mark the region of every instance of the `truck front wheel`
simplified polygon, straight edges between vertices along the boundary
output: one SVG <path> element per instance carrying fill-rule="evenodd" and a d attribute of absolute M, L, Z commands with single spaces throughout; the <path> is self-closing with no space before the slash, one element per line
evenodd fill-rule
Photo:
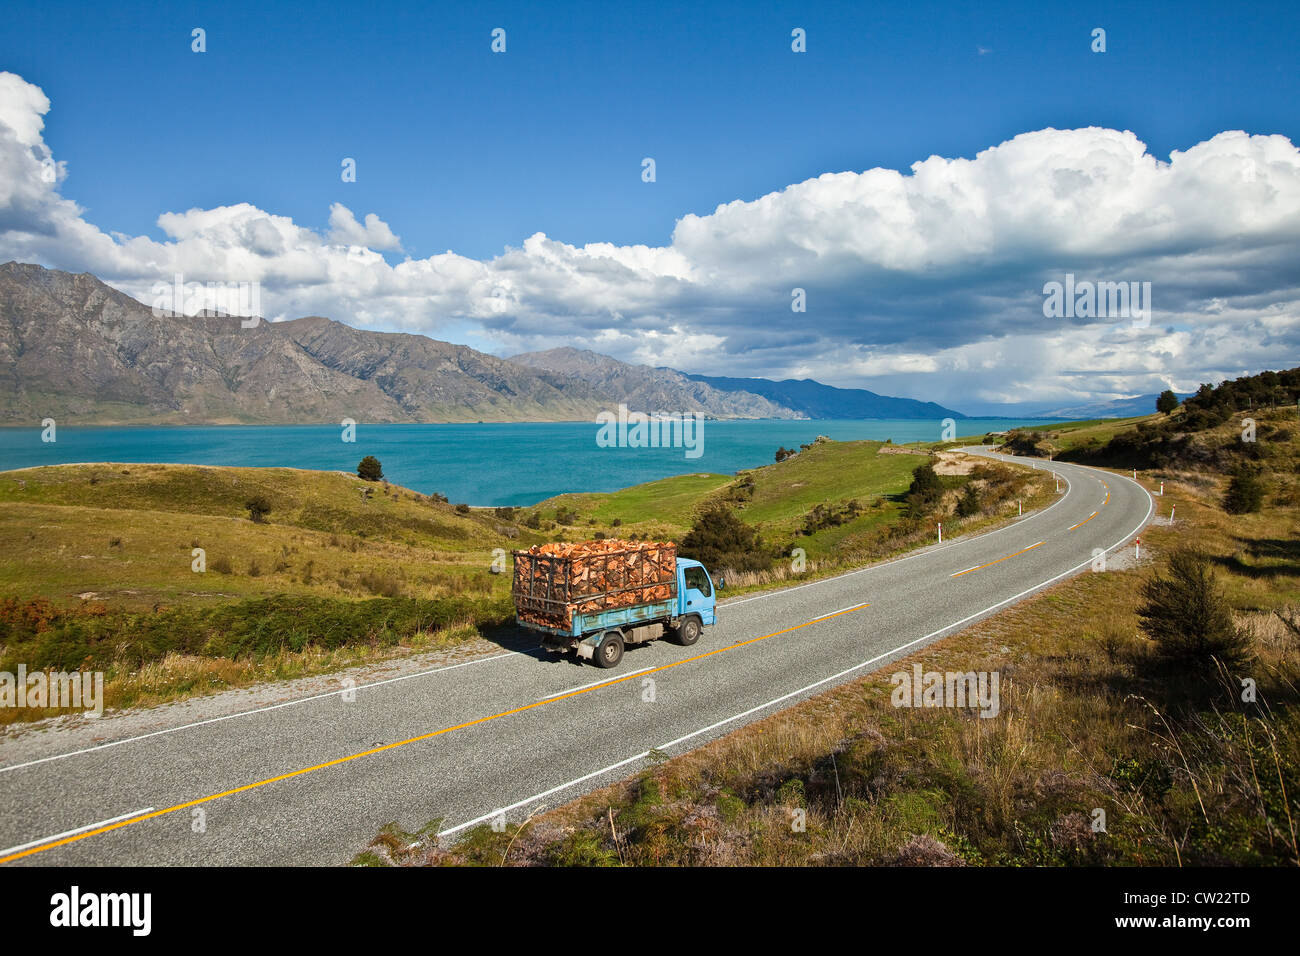
<path fill-rule="evenodd" d="M 622 636 L 617 631 L 606 632 L 601 640 L 593 659 L 601 668 L 611 668 L 615 666 L 621 661 L 624 651 L 624 642 Z"/>
<path fill-rule="evenodd" d="M 697 642 L 701 634 L 701 625 L 697 617 L 692 616 L 686 618 L 679 626 L 676 631 L 675 642 L 682 646 L 690 646 Z"/>

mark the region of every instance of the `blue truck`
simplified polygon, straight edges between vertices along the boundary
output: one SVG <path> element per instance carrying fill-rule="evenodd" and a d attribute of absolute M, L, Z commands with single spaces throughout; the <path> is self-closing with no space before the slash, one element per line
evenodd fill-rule
<path fill-rule="evenodd" d="M 560 653 L 571 652 L 606 669 L 618 665 L 627 646 L 666 637 L 686 647 L 700 639 L 703 629 L 716 623 L 716 589 L 707 569 L 698 561 L 677 557 L 675 543 L 602 541 L 570 545 L 544 545 L 514 553 L 513 595 L 518 625 L 540 634 L 543 648 Z"/>

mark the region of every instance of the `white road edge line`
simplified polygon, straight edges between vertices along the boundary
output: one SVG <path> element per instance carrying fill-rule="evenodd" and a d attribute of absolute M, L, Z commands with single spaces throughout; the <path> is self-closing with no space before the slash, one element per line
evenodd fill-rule
<path fill-rule="evenodd" d="M 892 656 L 915 645 L 950 631 L 1048 586 L 1092 564 L 1093 557 L 1052 578 L 958 621 L 828 677 L 673 740 L 656 749 L 661 751 L 795 697 Z M 439 837 L 453 834 L 467 828 L 501 817 L 505 814 L 592 779 L 611 772 L 649 756 L 650 750 L 635 755 L 459 825 L 438 832 Z M 1106 549 L 1105 554 L 1122 545 L 1150 521 L 1155 499 L 1139 483 L 1132 482 L 1148 496 L 1148 512 L 1134 529 Z"/>
<path fill-rule="evenodd" d="M 149 807 L 126 814 L 90 824 L 57 834 L 5 849 L 0 850 L 1 857 L 45 843 L 54 841 L 86 831 L 142 815 L 153 811 L 154 807 Z"/>
<path fill-rule="evenodd" d="M 614 681 L 619 680 L 655 669 L 653 665 L 625 674 L 617 674 L 605 679 L 591 683 L 569 688 L 546 696 L 540 699 L 544 701 L 559 697 L 572 692 L 594 688 Z"/>
<path fill-rule="evenodd" d="M 104 743 L 83 749 L 56 754 L 13 765 L 0 767 L 0 774 L 58 760 L 90 753 L 151 738 L 243 717 L 250 716 L 340 695 L 346 690 L 358 691 L 425 676 L 479 663 L 516 656 L 518 652 L 507 653 L 481 658 L 407 675 L 403 675 L 350 688 L 344 688 L 246 711 L 233 713 Z"/>

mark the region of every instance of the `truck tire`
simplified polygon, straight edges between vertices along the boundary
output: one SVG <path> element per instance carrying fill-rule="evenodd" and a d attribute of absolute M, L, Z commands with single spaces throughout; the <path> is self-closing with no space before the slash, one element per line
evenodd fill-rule
<path fill-rule="evenodd" d="M 701 635 L 702 628 L 698 618 L 691 616 L 683 620 L 676 630 L 674 642 L 682 646 L 689 646 L 695 644 Z"/>
<path fill-rule="evenodd" d="M 611 668 L 615 666 L 621 661 L 624 651 L 624 642 L 621 634 L 616 631 L 610 631 L 605 634 L 596 648 L 593 657 L 594 663 L 603 668 Z"/>

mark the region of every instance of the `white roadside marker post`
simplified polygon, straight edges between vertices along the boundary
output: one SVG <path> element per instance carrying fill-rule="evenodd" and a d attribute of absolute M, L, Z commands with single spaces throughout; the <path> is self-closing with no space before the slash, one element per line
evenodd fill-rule
<path fill-rule="evenodd" d="M 1162 498 L 1164 494 L 1164 482 L 1161 480 L 1159 494 Z"/>
<path fill-rule="evenodd" d="M 1135 561 L 1140 560 L 1140 537 L 1135 539 Z"/>
<path fill-rule="evenodd" d="M 940 521 L 938 524 L 938 543 L 942 543 L 942 525 Z"/>
<path fill-rule="evenodd" d="M 1018 515 L 1023 516 L 1022 502 L 1019 498 L 1017 502 L 1018 508 Z"/>
<path fill-rule="evenodd" d="M 1176 503 L 1171 506 L 1171 511 L 1169 520 L 1169 524 L 1172 526 L 1174 523 L 1176 507 Z"/>

